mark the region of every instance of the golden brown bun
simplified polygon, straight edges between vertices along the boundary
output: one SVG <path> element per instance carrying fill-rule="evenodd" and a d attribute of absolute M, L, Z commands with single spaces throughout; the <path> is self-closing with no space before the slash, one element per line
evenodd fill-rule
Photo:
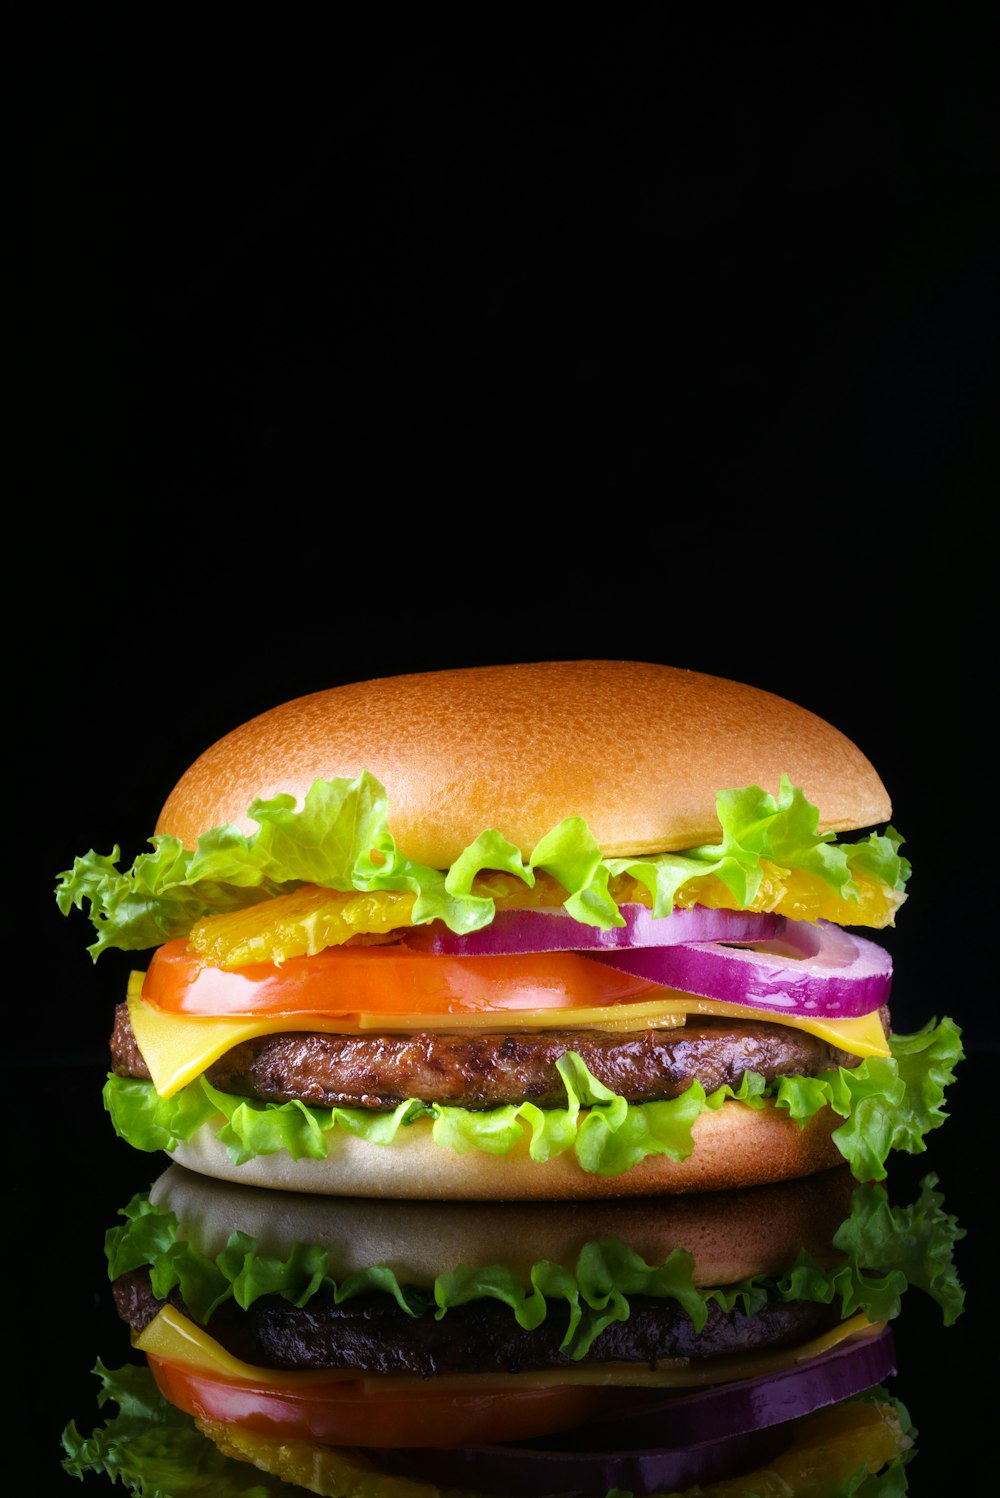
<path fill-rule="evenodd" d="M 329 1152 L 327 1158 L 293 1160 L 286 1152 L 254 1157 L 240 1165 L 233 1164 L 214 1132 L 224 1120 L 210 1121 L 170 1152 L 173 1159 L 190 1170 L 247 1185 L 336 1196 L 487 1201 L 589 1200 L 681 1192 L 724 1190 L 797 1178 L 844 1163 L 830 1135 L 842 1120 L 825 1108 L 803 1128 L 771 1103 L 757 1110 L 729 1100 L 719 1110 L 702 1112 L 693 1125 L 694 1151 L 685 1161 L 675 1162 L 664 1156 L 650 1156 L 621 1176 L 605 1177 L 583 1172 L 571 1150 L 541 1163 L 531 1160 L 526 1137 L 504 1156 L 475 1151 L 460 1155 L 433 1142 L 431 1119 L 420 1119 L 399 1131 L 391 1146 L 373 1144 L 341 1131 L 327 1137 Z"/>
<path fill-rule="evenodd" d="M 675 1249 L 684 1249 L 694 1257 L 694 1283 L 701 1285 L 730 1284 L 756 1275 L 777 1274 L 788 1268 L 803 1249 L 817 1258 L 830 1259 L 832 1239 L 848 1213 L 855 1183 L 846 1164 L 802 1179 L 728 1191 L 592 1202 L 584 1212 L 568 1211 L 563 1203 L 437 1202 L 340 1198 L 239 1185 L 206 1177 L 173 1164 L 157 1179 L 149 1193 L 153 1203 L 176 1214 L 179 1235 L 211 1258 L 224 1251 L 234 1230 L 255 1238 L 259 1252 L 285 1261 L 296 1243 L 314 1244 L 327 1252 L 329 1275 L 338 1280 L 380 1264 L 393 1269 L 401 1283 L 429 1290 L 438 1275 L 463 1267 L 484 1267 L 501 1261 L 526 1279 L 533 1264 L 543 1259 L 573 1269 L 586 1242 L 611 1237 L 626 1243 L 649 1264 L 662 1264 Z"/>
<path fill-rule="evenodd" d="M 229 822 L 249 833 L 257 829 L 245 812 L 253 799 L 290 791 L 300 801 L 316 778 L 353 777 L 367 769 L 385 785 L 390 799 L 390 828 L 403 854 L 433 867 L 445 868 L 487 827 L 497 828 L 527 856 L 542 835 L 567 816 L 583 816 L 606 856 L 649 854 L 717 841 L 716 792 L 754 784 L 775 795 L 783 771 L 820 811 L 820 827 L 839 831 L 873 826 L 889 819 L 890 798 L 870 762 L 841 732 L 807 710 L 757 688 L 665 665 L 618 661 L 581 661 L 490 666 L 392 677 L 337 687 L 292 700 L 249 721 L 211 746 L 183 776 L 165 803 L 155 830 L 175 835 L 191 848 L 208 829 Z"/>

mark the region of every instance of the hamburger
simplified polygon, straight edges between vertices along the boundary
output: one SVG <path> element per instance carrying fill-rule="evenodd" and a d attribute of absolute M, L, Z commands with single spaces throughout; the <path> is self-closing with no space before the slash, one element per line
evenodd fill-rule
<path fill-rule="evenodd" d="M 803 708 L 754 687 L 663 665 L 617 661 L 567 661 L 430 672 L 338 686 L 284 703 L 238 727 L 202 753 L 165 800 L 151 844 L 127 870 L 93 850 L 58 877 L 60 909 L 87 908 L 97 933 L 93 957 L 111 946 L 152 952 L 116 1013 L 105 1102 L 122 1137 L 210 1175 L 258 1185 L 354 1196 L 507 1199 L 591 1198 L 721 1189 L 796 1177 L 848 1161 L 860 1179 L 881 1179 L 891 1149 L 922 1150 L 925 1133 L 944 1122 L 943 1096 L 961 1052 L 958 1028 L 946 1017 L 909 1036 L 891 1031 L 889 954 L 868 933 L 893 924 L 910 874 L 884 785 L 865 755 L 834 727 Z"/>
<path fill-rule="evenodd" d="M 950 1324 L 963 1310 L 952 1250 L 961 1233 L 928 1176 L 914 1204 L 896 1207 L 882 1185 L 857 1186 L 845 1165 L 821 1176 L 729 1192 L 595 1203 L 582 1212 L 551 1204 L 373 1202 L 243 1188 L 170 1166 L 149 1191 L 133 1197 L 105 1242 L 115 1304 L 166 1406 L 136 1366 L 103 1377 L 130 1417 L 85 1440 L 73 1426 L 65 1438 L 69 1471 L 100 1469 L 168 1491 L 179 1467 L 193 1461 L 213 1492 L 229 1492 L 228 1461 L 241 1462 L 318 1493 L 410 1498 L 446 1492 L 533 1495 L 676 1491 L 766 1470 L 781 1475 L 788 1493 L 821 1460 L 836 1481 L 900 1462 L 909 1452 L 907 1421 L 879 1383 L 895 1371 L 890 1324 L 912 1283 L 932 1295 Z M 150 1424 L 136 1427 L 139 1405 Z"/>

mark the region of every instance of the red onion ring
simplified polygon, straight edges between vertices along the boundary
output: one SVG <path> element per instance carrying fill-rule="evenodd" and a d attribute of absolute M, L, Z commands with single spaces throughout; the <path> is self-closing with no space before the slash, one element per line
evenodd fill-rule
<path fill-rule="evenodd" d="M 688 942 L 714 941 L 755 943 L 783 938 L 788 927 L 801 924 L 773 914 L 706 907 L 678 908 L 665 917 L 654 918 L 649 908 L 639 903 L 623 903 L 620 909 L 626 925 L 604 929 L 579 922 L 561 908 L 499 910 L 490 924 L 465 936 L 453 934 L 441 921 L 409 929 L 403 939 L 408 947 L 440 955 L 489 956 L 565 951 L 594 952 L 665 946 Z"/>
<path fill-rule="evenodd" d="M 626 925 L 606 930 L 578 922 L 562 909 L 521 909 L 498 912 L 492 924 L 465 936 L 455 935 L 440 922 L 408 930 L 402 941 L 410 948 L 439 955 L 488 956 L 573 951 L 650 982 L 712 1000 L 758 1008 L 781 1014 L 847 1019 L 868 1015 L 888 1002 L 892 971 L 890 955 L 881 947 L 824 919 L 813 923 L 770 914 L 696 906 L 656 919 L 645 905 L 630 903 L 620 906 Z"/>
<path fill-rule="evenodd" d="M 789 1014 L 846 1019 L 867 1015 L 887 1003 L 891 987 L 892 965 L 888 952 L 876 944 L 822 920 L 814 926 L 789 922 L 789 927 L 805 926 L 805 932 L 787 931 L 786 936 L 807 938 L 798 955 L 790 959 L 778 951 L 733 948 L 713 942 L 609 953 L 591 953 L 592 958 L 628 974 L 709 999 Z"/>
<path fill-rule="evenodd" d="M 521 1445 L 377 1452 L 379 1464 L 446 1485 L 500 1493 L 516 1492 L 530 1498 L 561 1491 L 605 1492 L 617 1486 L 638 1495 L 679 1489 L 727 1475 L 717 1469 L 719 1458 L 738 1474 L 745 1441 L 750 1438 L 749 1466 L 753 1464 L 752 1438 L 764 1431 L 865 1391 L 896 1372 L 895 1347 L 888 1327 L 877 1335 L 842 1344 L 806 1363 L 779 1372 L 683 1394 L 669 1394 L 632 1412 L 620 1413 L 588 1426 L 587 1437 L 599 1436 L 588 1451 L 559 1449 L 560 1438 Z"/>

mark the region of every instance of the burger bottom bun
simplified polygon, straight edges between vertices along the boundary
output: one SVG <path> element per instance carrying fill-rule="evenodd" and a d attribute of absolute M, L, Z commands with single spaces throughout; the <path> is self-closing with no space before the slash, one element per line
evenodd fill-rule
<path fill-rule="evenodd" d="M 719 1110 L 703 1112 L 693 1124 L 694 1150 L 683 1162 L 663 1156 L 650 1156 L 621 1176 L 600 1176 L 583 1171 L 571 1151 L 539 1163 L 531 1159 L 526 1137 L 505 1155 L 496 1156 L 476 1151 L 460 1155 L 433 1142 L 431 1119 L 421 1119 L 399 1132 L 391 1145 L 375 1145 L 348 1134 L 329 1134 L 327 1158 L 293 1160 L 285 1151 L 235 1164 L 215 1133 L 225 1120 L 209 1121 L 170 1153 L 177 1163 L 205 1175 L 246 1185 L 337 1196 L 476 1201 L 582 1200 L 729 1189 L 803 1177 L 844 1163 L 831 1135 L 842 1120 L 825 1108 L 803 1128 L 771 1103 L 757 1109 L 729 1100 Z"/>
<path fill-rule="evenodd" d="M 393 1270 L 400 1283 L 432 1293 L 438 1276 L 463 1268 L 495 1266 L 499 1260 L 527 1285 L 534 1265 L 543 1260 L 574 1271 L 585 1245 L 597 1239 L 618 1239 L 650 1265 L 664 1264 L 675 1249 L 691 1253 L 694 1285 L 713 1286 L 786 1271 L 803 1249 L 824 1263 L 840 1257 L 832 1248 L 833 1238 L 849 1213 L 855 1182 L 846 1164 L 805 1177 L 731 1191 L 611 1199 L 589 1202 L 585 1211 L 569 1211 L 563 1202 L 379 1200 L 268 1190 L 215 1180 L 172 1162 L 150 1189 L 150 1202 L 177 1218 L 177 1236 L 211 1259 L 225 1253 L 235 1229 L 253 1238 L 260 1254 L 286 1261 L 296 1244 L 312 1244 L 327 1253 L 327 1273 L 337 1282 L 381 1264 Z"/>

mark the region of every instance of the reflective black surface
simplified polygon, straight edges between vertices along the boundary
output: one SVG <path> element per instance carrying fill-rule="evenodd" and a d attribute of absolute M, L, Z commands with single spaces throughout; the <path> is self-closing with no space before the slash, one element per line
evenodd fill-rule
<path fill-rule="evenodd" d="M 127 1332 L 111 1305 L 103 1248 L 104 1231 L 118 1221 L 117 1213 L 134 1191 L 146 1189 L 165 1161 L 133 1151 L 114 1137 L 100 1104 L 101 1068 L 81 1065 L 58 1069 L 60 1103 L 52 1108 L 47 1151 L 40 1152 L 25 1182 L 19 1216 L 25 1235 L 19 1285 L 11 1304 L 28 1370 L 25 1381 L 31 1392 L 16 1424 L 30 1427 L 38 1464 L 37 1491 L 72 1492 L 71 1479 L 60 1471 L 59 1432 L 73 1418 L 87 1431 L 97 1422 L 96 1382 L 90 1371 L 98 1357 L 113 1366 L 130 1358 Z M 992 1056 L 974 1053 L 964 1064 L 951 1094 L 951 1118 L 931 1139 L 925 1156 L 896 1158 L 888 1180 L 895 1199 L 908 1202 L 916 1193 L 916 1183 L 929 1169 L 938 1174 L 947 1207 L 967 1231 L 955 1254 L 967 1295 L 966 1311 L 953 1327 L 943 1328 L 938 1308 L 913 1287 L 904 1296 L 901 1314 L 893 1324 L 900 1370 L 889 1386 L 906 1403 L 919 1432 L 918 1455 L 909 1467 L 910 1492 L 917 1495 L 956 1490 L 956 1473 L 968 1475 L 988 1446 L 992 1404 L 990 1376 L 998 1324 L 991 1278 L 996 1226 L 990 1142 Z M 107 1481 L 88 1477 L 86 1485 L 98 1491 Z M 13 1383 L 21 1387 L 20 1362 Z"/>
<path fill-rule="evenodd" d="M 324 38 L 168 27 L 151 42 L 98 17 L 50 31 L 31 57 L 35 348 L 43 397 L 32 459 L 55 470 L 8 551 L 11 580 L 28 584 L 8 644 L 25 682 L 9 681 L 8 726 L 19 763 L 6 788 L 19 839 L 8 877 L 7 946 L 19 959 L 5 1036 L 13 1191 L 5 1215 L 11 1437 L 38 1493 L 78 1491 L 58 1468 L 61 1426 L 95 1419 L 93 1361 L 123 1358 L 127 1338 L 110 1305 L 102 1240 L 118 1209 L 159 1167 L 115 1138 L 100 1103 L 107 1033 L 130 963 L 115 952 L 91 968 L 82 916 L 63 923 L 51 896 L 56 874 L 87 848 L 139 853 L 176 778 L 215 738 L 276 702 L 344 680 L 477 662 L 593 656 L 658 660 L 741 679 L 799 701 L 846 731 L 883 775 L 916 872 L 891 947 L 897 1028 L 950 1012 L 964 1027 L 970 1054 L 951 1093 L 951 1121 L 892 1170 L 905 1200 L 931 1169 L 968 1234 L 957 1250 L 969 1308 L 952 1329 L 914 1291 L 896 1325 L 900 1393 L 921 1433 L 909 1484 L 914 1495 L 973 1490 L 994 1443 L 995 1072 L 1000 1034 L 996 1013 L 991 693 L 995 583 L 987 528 L 997 484 L 992 400 L 997 320 L 995 106 L 979 24 L 884 10 L 831 27 L 813 14 L 735 19 L 652 6 L 577 31 L 558 22 L 482 38 L 424 18 Z"/>
<path fill-rule="evenodd" d="M 91 930 L 79 912 L 63 920 L 50 893 L 56 872 L 91 845 L 105 853 L 118 841 L 128 861 L 143 848 L 163 799 L 191 759 L 227 728 L 295 693 L 372 674 L 512 658 L 513 651 L 424 656 L 364 652 L 332 666 L 319 639 L 302 642 L 298 626 L 287 622 L 261 651 L 243 647 L 200 663 L 185 688 L 181 676 L 159 690 L 138 669 L 143 643 L 134 633 L 123 646 L 124 678 L 112 696 L 95 694 L 93 681 L 66 661 L 41 720 L 48 726 L 35 770 L 41 782 L 61 789 L 30 809 L 31 835 L 26 842 L 34 895 L 29 911 L 34 958 L 20 1020 L 38 1065 L 13 1069 L 16 1190 L 9 1211 L 16 1276 L 10 1302 L 33 1395 L 19 1416 L 32 1425 L 41 1478 L 55 1493 L 74 1490 L 60 1468 L 59 1432 L 70 1418 L 87 1431 L 97 1419 L 93 1362 L 124 1360 L 128 1336 L 110 1306 L 102 1236 L 133 1191 L 146 1189 L 163 1162 L 135 1152 L 115 1137 L 100 1100 L 112 1011 L 138 958 L 110 951 L 93 967 L 85 951 Z M 850 650 L 800 635 L 770 652 L 736 648 L 708 630 L 683 664 L 756 683 L 809 706 L 848 732 L 878 766 L 892 799 L 915 871 L 895 929 L 877 935 L 894 955 L 893 1016 L 898 1030 L 916 1029 L 933 1015 L 950 1014 L 962 1025 L 969 1054 L 949 1094 L 950 1119 L 928 1139 L 925 1155 L 894 1157 L 889 1184 L 903 1202 L 912 1199 L 925 1172 L 937 1173 L 946 1203 L 968 1233 L 956 1252 L 969 1306 L 955 1326 L 943 1329 L 938 1309 L 913 1289 L 894 1327 L 900 1364 L 893 1388 L 908 1406 L 920 1434 L 909 1487 L 916 1496 L 954 1490 L 956 1468 L 967 1477 L 989 1444 L 993 1415 L 989 1373 L 999 1326 L 991 1274 L 996 1239 L 994 1073 L 998 1055 L 990 915 L 991 813 L 983 792 L 985 741 L 968 659 L 934 680 L 933 707 L 924 680 L 931 658 L 921 649 L 932 614 L 926 610 L 921 625 L 875 666 L 858 671 Z M 582 641 L 598 654 L 679 660 L 674 653 L 644 651 L 622 630 Z M 557 632 L 516 655 L 528 659 L 560 654 Z M 67 725 L 72 725 L 77 752 L 65 755 Z"/>

